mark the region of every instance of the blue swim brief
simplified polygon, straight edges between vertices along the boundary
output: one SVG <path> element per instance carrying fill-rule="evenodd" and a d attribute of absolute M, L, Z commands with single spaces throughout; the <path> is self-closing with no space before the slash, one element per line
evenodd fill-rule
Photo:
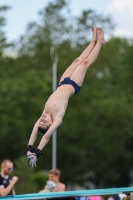
<path fill-rule="evenodd" d="M 62 81 L 59 83 L 57 87 L 60 87 L 62 85 L 69 84 L 73 86 L 75 90 L 74 96 L 75 95 L 79 92 L 81 87 L 79 86 L 72 80 L 68 77 L 66 78 Z"/>

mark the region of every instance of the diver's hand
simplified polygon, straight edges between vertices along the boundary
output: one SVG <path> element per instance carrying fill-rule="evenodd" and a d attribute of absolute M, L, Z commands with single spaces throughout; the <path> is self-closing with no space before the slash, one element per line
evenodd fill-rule
<path fill-rule="evenodd" d="M 32 167 L 36 167 L 37 157 L 35 153 L 27 152 L 27 160 L 28 158 L 30 162 L 29 163 Z"/>
<path fill-rule="evenodd" d="M 27 149 L 27 158 L 28 158 L 30 162 L 29 163 L 32 167 L 36 167 L 36 161 L 37 163 L 38 158 L 42 153 L 43 152 L 39 149 L 36 150 L 33 148 L 34 147 L 29 145 Z"/>

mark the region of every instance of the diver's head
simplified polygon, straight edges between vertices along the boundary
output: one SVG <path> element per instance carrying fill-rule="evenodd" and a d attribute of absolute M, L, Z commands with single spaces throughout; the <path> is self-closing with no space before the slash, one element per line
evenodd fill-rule
<path fill-rule="evenodd" d="M 52 123 L 52 119 L 50 114 L 48 113 L 43 113 L 39 120 L 39 125 L 38 129 L 41 133 L 45 134 L 51 125 Z"/>

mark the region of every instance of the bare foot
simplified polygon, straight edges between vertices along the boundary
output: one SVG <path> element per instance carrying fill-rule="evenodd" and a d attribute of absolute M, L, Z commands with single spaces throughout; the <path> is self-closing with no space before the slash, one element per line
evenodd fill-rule
<path fill-rule="evenodd" d="M 96 27 L 97 40 L 97 42 L 101 43 L 103 46 L 105 43 L 104 34 L 104 30 L 103 32 L 102 28 L 98 27 L 97 29 Z"/>
<path fill-rule="evenodd" d="M 92 26 L 92 33 L 93 31 L 92 37 L 92 41 L 96 42 L 97 40 L 97 38 L 96 27 Z"/>

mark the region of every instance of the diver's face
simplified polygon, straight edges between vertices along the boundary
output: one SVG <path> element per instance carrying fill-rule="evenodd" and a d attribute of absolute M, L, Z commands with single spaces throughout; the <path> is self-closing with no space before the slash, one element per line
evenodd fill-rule
<path fill-rule="evenodd" d="M 42 115 L 39 120 L 39 127 L 43 128 L 44 129 L 48 129 L 51 124 L 52 124 L 52 120 L 50 115 L 46 113 L 42 114 Z"/>

